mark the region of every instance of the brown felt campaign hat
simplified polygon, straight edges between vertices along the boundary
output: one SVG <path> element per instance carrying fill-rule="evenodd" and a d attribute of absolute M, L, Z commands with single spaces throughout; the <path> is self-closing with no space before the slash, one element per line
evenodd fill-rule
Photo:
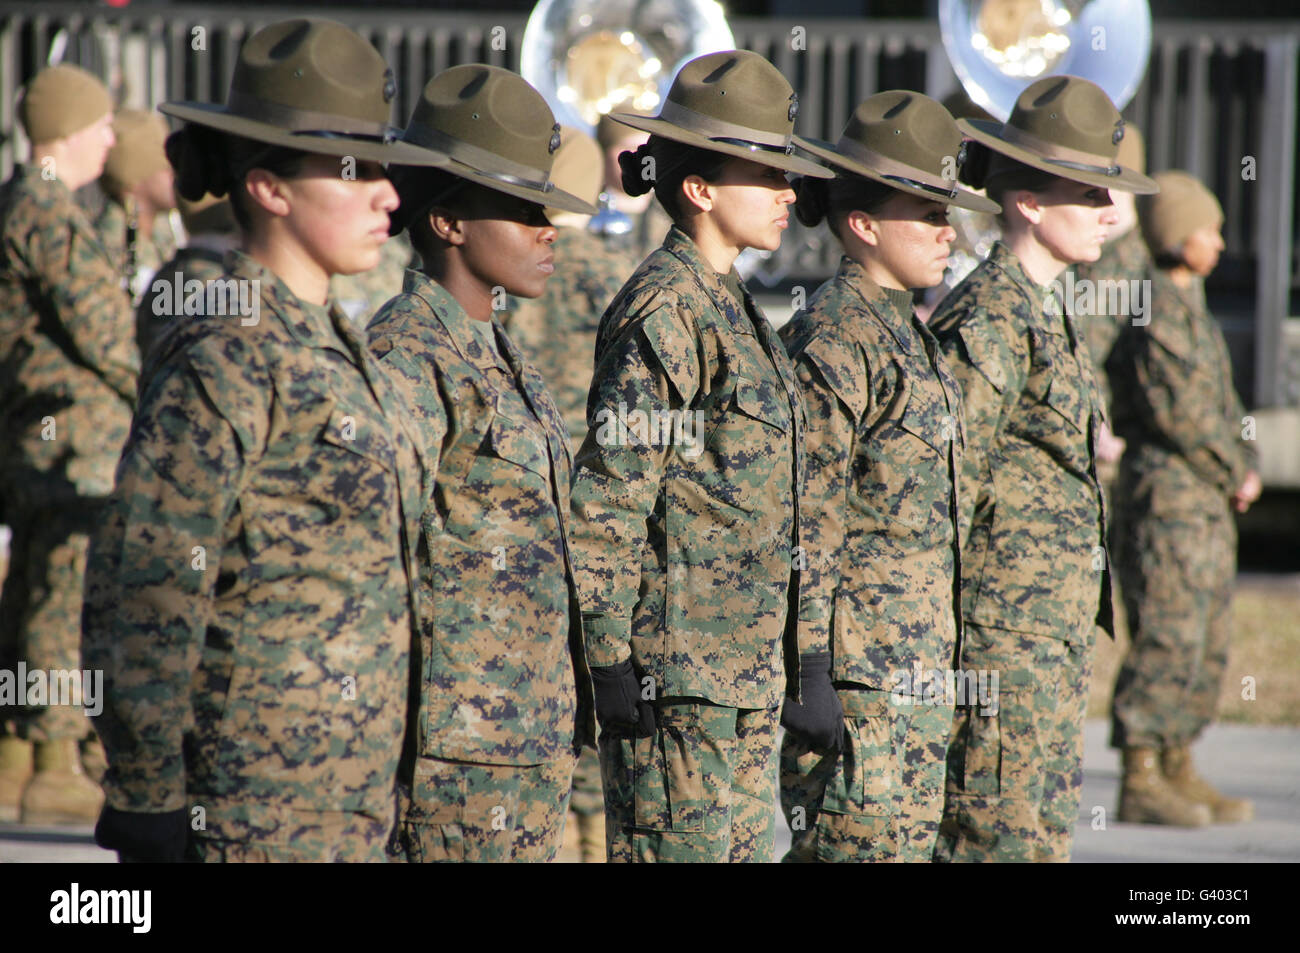
<path fill-rule="evenodd" d="M 370 43 L 342 23 L 316 18 L 299 18 L 268 25 L 249 38 L 240 50 L 226 103 L 167 102 L 158 109 L 175 118 L 268 144 L 314 153 L 412 165 L 445 166 L 446 156 L 396 141 L 398 131 L 390 125 L 391 102 L 397 92 L 393 72 Z"/>
<path fill-rule="evenodd" d="M 955 177 L 964 155 L 962 136 L 953 118 L 940 102 L 914 91 L 894 90 L 877 94 L 858 104 L 835 145 L 809 140 L 807 150 L 832 167 L 888 185 L 905 193 L 979 212 L 999 212 L 1002 207 L 989 199 L 959 187 Z"/>
<path fill-rule="evenodd" d="M 1117 156 L 1125 131 L 1125 121 L 1104 91 L 1092 82 L 1078 77 L 1057 75 L 1038 80 L 1021 93 L 1007 122 L 960 120 L 956 124 L 968 137 L 1017 162 L 1070 180 L 1136 194 L 1150 194 L 1158 191 L 1158 184 L 1140 172 L 1120 165 Z"/>
<path fill-rule="evenodd" d="M 808 142 L 792 133 L 799 105 L 796 94 L 780 71 L 763 57 L 750 51 L 732 50 L 703 55 L 685 64 L 679 71 L 657 116 L 650 117 L 627 113 L 612 113 L 610 118 L 662 138 L 750 160 L 771 167 L 817 178 L 832 178 L 833 173 L 813 161 L 795 154 L 795 149 L 806 149 Z"/>
<path fill-rule="evenodd" d="M 595 206 L 556 186 L 551 177 L 555 155 L 561 144 L 561 129 L 544 98 L 523 77 L 506 69 L 484 64 L 468 64 L 447 69 L 426 83 L 403 135 L 403 141 L 416 147 L 430 148 L 450 157 L 444 171 L 487 188 L 563 211 L 594 215 Z M 400 210 L 392 225 L 398 230 L 407 223 Z"/>

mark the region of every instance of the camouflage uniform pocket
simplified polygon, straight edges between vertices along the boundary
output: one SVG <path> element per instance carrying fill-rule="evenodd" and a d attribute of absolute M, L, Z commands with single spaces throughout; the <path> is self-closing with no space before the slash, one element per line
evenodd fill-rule
<path fill-rule="evenodd" d="M 1085 394 L 1076 387 L 1072 387 L 1061 380 L 1060 375 L 1066 368 L 1060 368 L 1050 383 L 1043 402 L 1073 426 L 1076 431 L 1083 432 L 1087 426 L 1085 402 Z"/>
<path fill-rule="evenodd" d="M 813 855 L 818 862 L 857 862 L 894 859 L 897 853 L 898 811 L 895 803 L 901 795 L 888 694 L 864 691 L 839 691 L 845 714 L 846 742 L 835 770 L 828 781 L 817 822 Z"/>
<path fill-rule="evenodd" d="M 497 457 L 511 462 L 544 478 L 549 478 L 550 465 L 544 438 L 525 425 L 499 413 L 493 420 L 489 433 L 489 441 L 492 451 Z"/>
<path fill-rule="evenodd" d="M 729 796 L 730 784 L 719 784 L 719 774 L 724 772 L 726 760 L 722 748 L 726 739 L 718 738 L 704 726 L 699 705 L 676 705 L 668 704 L 660 707 L 657 714 L 658 727 L 654 737 L 636 740 L 636 761 L 634 777 L 635 825 L 644 829 L 680 832 L 703 832 L 708 813 L 730 805 L 713 803 L 719 793 Z"/>
<path fill-rule="evenodd" d="M 859 438 L 853 469 L 853 492 L 849 496 L 849 503 L 868 517 L 867 531 L 880 530 L 912 547 L 938 541 L 949 525 L 947 510 L 949 491 L 944 434 L 946 409 L 942 410 L 921 391 L 919 385 L 913 385 L 905 395 L 906 405 L 865 438 Z"/>
<path fill-rule="evenodd" d="M 416 762 L 414 779 L 406 812 L 399 822 L 399 841 L 409 862 L 467 861 L 472 862 L 500 862 L 512 859 L 519 808 L 520 773 L 507 766 L 482 765 L 420 757 Z"/>
<path fill-rule="evenodd" d="M 840 691 L 840 696 L 844 711 L 846 729 L 845 744 L 834 775 L 829 779 L 823 801 L 823 811 L 844 814 L 890 814 L 894 812 L 893 801 L 900 790 L 888 695 L 882 692 Z"/>

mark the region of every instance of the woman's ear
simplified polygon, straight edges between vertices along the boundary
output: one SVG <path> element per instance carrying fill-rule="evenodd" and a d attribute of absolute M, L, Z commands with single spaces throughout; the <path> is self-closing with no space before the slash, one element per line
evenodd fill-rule
<path fill-rule="evenodd" d="M 1009 204 L 1016 209 L 1023 218 L 1031 224 L 1038 225 L 1042 220 L 1042 207 L 1039 200 L 1039 196 L 1034 192 L 1022 189 L 1008 195 L 1005 197 L 1011 200 Z M 1009 203 L 1004 202 L 1004 208 Z"/>
<path fill-rule="evenodd" d="M 693 174 L 685 178 L 682 183 L 681 188 L 687 202 L 704 212 L 712 211 L 714 198 L 710 184 L 704 180 L 701 176 Z"/>
<path fill-rule="evenodd" d="M 849 213 L 845 221 L 849 232 L 864 243 L 872 247 L 878 247 L 881 240 L 878 222 L 866 213 L 859 210 L 855 210 Z"/>
<path fill-rule="evenodd" d="M 288 216 L 290 209 L 290 189 L 285 181 L 273 173 L 261 168 L 252 168 L 247 174 L 241 186 L 235 186 L 244 188 L 254 203 L 267 210 L 271 214 L 279 217 Z"/>
<path fill-rule="evenodd" d="M 428 211 L 428 217 L 431 231 L 433 236 L 449 245 L 456 246 L 464 244 L 465 240 L 465 235 L 463 227 L 463 220 L 446 209 L 435 206 Z"/>

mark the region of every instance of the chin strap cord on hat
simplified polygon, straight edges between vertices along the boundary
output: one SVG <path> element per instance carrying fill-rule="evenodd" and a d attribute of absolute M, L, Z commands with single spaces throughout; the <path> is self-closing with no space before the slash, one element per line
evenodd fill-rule
<path fill-rule="evenodd" d="M 740 145 L 757 150 L 766 146 L 774 151 L 784 150 L 788 156 L 793 148 L 793 133 L 780 134 L 741 125 L 703 114 L 669 100 L 662 104 L 658 118 L 686 130 L 700 134 L 714 141 Z"/>
<path fill-rule="evenodd" d="M 789 156 L 794 154 L 795 148 L 793 141 L 789 141 L 783 146 L 759 144 L 745 140 L 727 137 L 710 137 L 711 142 L 723 143 L 742 147 L 755 152 L 767 152 Z"/>
<path fill-rule="evenodd" d="M 1052 143 L 1010 125 L 1004 125 L 999 135 L 1002 141 L 1025 148 L 1035 153 L 1043 161 L 1068 169 L 1113 177 L 1121 175 L 1122 170 L 1113 160 L 1103 156 L 1078 150 Z"/>

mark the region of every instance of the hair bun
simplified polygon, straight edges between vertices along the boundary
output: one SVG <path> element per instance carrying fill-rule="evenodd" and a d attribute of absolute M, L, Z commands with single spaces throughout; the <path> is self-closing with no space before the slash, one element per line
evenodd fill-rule
<path fill-rule="evenodd" d="M 166 156 L 175 170 L 176 191 L 188 201 L 198 201 L 207 193 L 219 198 L 226 194 L 231 186 L 230 175 L 226 167 L 220 135 L 205 127 L 187 124 L 168 137 L 165 143 Z"/>
<path fill-rule="evenodd" d="M 827 180 L 813 178 L 805 176 L 799 178 L 794 185 L 796 193 L 795 213 L 799 222 L 806 227 L 812 228 L 821 223 L 826 217 L 829 205 L 827 186 Z"/>
<path fill-rule="evenodd" d="M 990 165 L 994 152 L 984 144 L 974 140 L 969 140 L 966 144 L 966 157 L 958 172 L 959 181 L 973 189 L 984 189 L 987 183 Z"/>
<path fill-rule="evenodd" d="M 654 186 L 654 176 L 644 174 L 647 169 L 653 171 L 653 165 L 647 167 L 645 160 L 649 158 L 654 162 L 648 140 L 633 151 L 624 151 L 619 154 L 618 161 L 622 188 L 626 194 L 633 197 L 647 194 Z"/>

